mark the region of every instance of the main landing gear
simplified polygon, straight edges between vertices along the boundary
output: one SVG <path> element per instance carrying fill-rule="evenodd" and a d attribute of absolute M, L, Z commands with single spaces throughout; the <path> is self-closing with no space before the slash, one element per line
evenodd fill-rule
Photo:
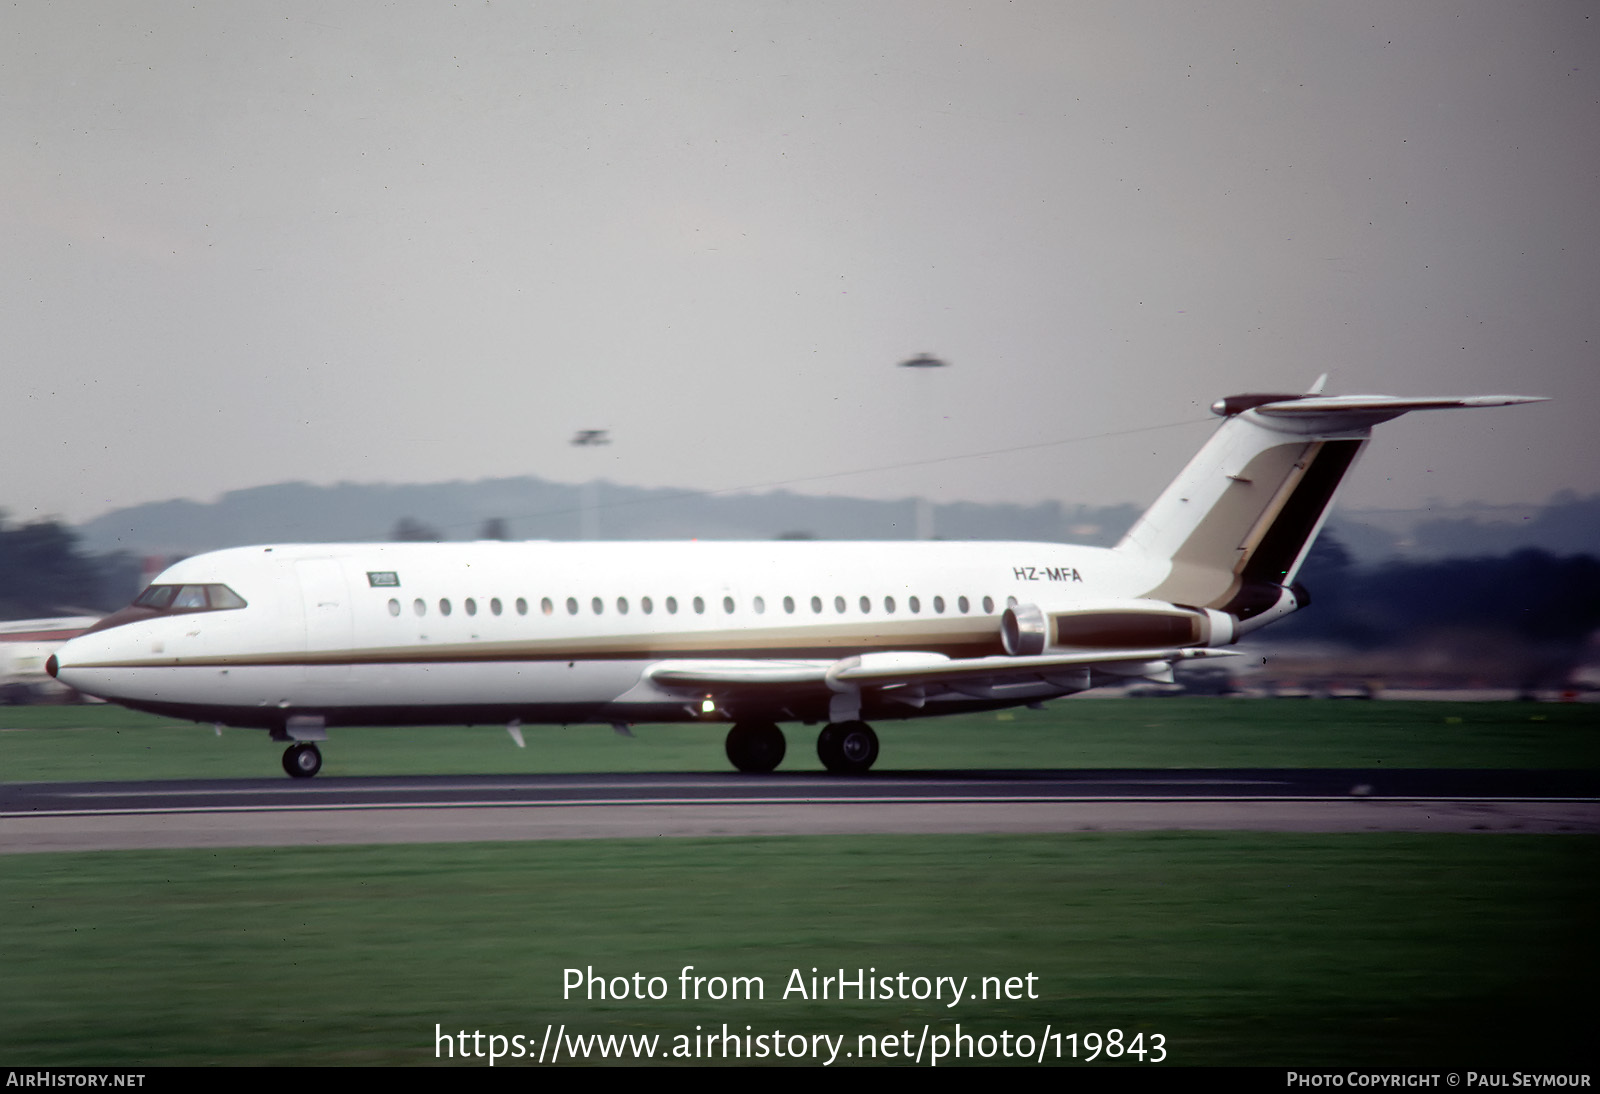
<path fill-rule="evenodd" d="M 828 724 L 817 737 L 817 753 L 827 770 L 836 774 L 862 774 L 869 770 L 879 755 L 879 741 L 871 727 L 860 720 Z"/>
<path fill-rule="evenodd" d="M 283 755 L 283 768 L 290 776 L 296 778 L 309 778 L 315 776 L 320 770 L 322 763 L 320 751 L 314 743 L 302 742 L 290 746 Z"/>
<path fill-rule="evenodd" d="M 862 774 L 869 770 L 879 755 L 879 741 L 871 727 L 860 720 L 827 725 L 818 736 L 817 753 L 827 770 L 836 774 Z M 726 751 L 729 759 L 738 770 L 749 773 L 767 773 L 777 768 L 786 754 L 786 743 L 782 732 L 776 724 L 769 722 L 740 722 L 731 727 L 726 740 Z"/>
<path fill-rule="evenodd" d="M 726 753 L 731 763 L 741 772 L 754 773 L 772 772 L 782 761 L 786 752 L 786 741 L 778 725 L 770 722 L 739 722 L 732 727 L 726 739 Z"/>

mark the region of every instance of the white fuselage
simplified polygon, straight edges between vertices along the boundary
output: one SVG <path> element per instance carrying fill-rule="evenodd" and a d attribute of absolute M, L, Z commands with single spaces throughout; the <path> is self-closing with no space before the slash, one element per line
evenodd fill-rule
<path fill-rule="evenodd" d="M 1219 429 L 1113 549 L 1034 543 L 631 542 L 312 545 L 237 548 L 192 558 L 167 569 L 126 608 L 62 647 L 45 665 L 50 675 L 81 691 L 155 713 L 268 729 L 287 741 L 284 770 L 300 778 L 320 771 L 319 741 L 333 725 L 507 723 L 520 741 L 516 723 L 729 720 L 728 759 L 743 772 L 772 771 L 786 755 L 781 721 L 825 722 L 816 751 L 829 772 L 865 773 L 878 757 L 878 738 L 863 719 L 906 718 L 1032 703 L 1131 678 L 1171 679 L 1173 662 L 1208 655 L 1308 602 L 1296 578 L 1338 487 L 1377 424 L 1411 411 L 1537 402 L 1520 396 L 1398 398 L 1384 395 L 1324 396 L 1319 382 L 1307 395 L 1243 394 L 1218 400 Z"/>
<path fill-rule="evenodd" d="M 829 664 L 864 655 L 917 652 L 957 659 L 1001 655 L 1001 618 L 1009 605 L 1035 605 L 1047 612 L 1134 599 L 1166 577 L 1168 562 L 1118 550 L 1037 543 L 596 542 L 459 544 L 280 545 L 219 551 L 182 561 L 156 578 L 155 586 L 225 585 L 246 603 L 242 608 L 149 615 L 130 608 L 60 651 L 59 679 L 81 690 L 154 712 L 237 725 L 277 727 L 292 715 L 313 715 L 331 725 L 499 722 L 666 721 L 707 717 L 819 720 L 827 718 L 827 692 L 771 689 L 714 701 L 656 682 L 650 673 L 664 664 Z M 969 687 L 870 708 L 877 717 L 905 717 L 1026 702 L 1082 689 L 1039 682 L 1004 694 Z"/>

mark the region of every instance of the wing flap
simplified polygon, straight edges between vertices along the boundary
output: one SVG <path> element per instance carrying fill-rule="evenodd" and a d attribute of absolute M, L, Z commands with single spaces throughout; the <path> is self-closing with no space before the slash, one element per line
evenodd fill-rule
<path fill-rule="evenodd" d="M 768 687 L 823 683 L 832 662 L 764 660 L 676 660 L 660 662 L 648 669 L 646 675 L 655 683 L 666 688 L 698 690 L 738 687 Z"/>
<path fill-rule="evenodd" d="M 1063 675 L 1062 670 L 1091 668 L 1119 675 L 1142 676 L 1163 670 L 1171 661 L 1223 656 L 1237 656 L 1237 651 L 1199 648 L 1117 650 L 1022 656 L 1005 656 L 880 664 L 874 659 L 883 655 L 868 655 L 839 662 L 828 674 L 828 682 L 846 686 L 883 686 L 894 683 L 972 681 L 996 682 L 1030 680 Z"/>

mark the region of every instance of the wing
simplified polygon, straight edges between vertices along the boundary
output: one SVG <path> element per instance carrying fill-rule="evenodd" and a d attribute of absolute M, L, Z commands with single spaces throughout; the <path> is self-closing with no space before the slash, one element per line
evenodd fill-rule
<path fill-rule="evenodd" d="M 1091 674 L 1170 681 L 1172 661 L 1237 655 L 1236 651 L 1201 648 L 1156 648 L 954 659 L 938 654 L 913 651 L 864 654 L 835 661 L 744 660 L 663 661 L 652 666 L 645 674 L 658 688 L 694 699 L 732 706 L 784 706 L 803 699 L 827 700 L 832 721 L 859 718 L 863 695 L 918 707 L 942 694 L 989 700 L 1015 699 L 1018 703 L 1081 691 L 1093 686 Z"/>

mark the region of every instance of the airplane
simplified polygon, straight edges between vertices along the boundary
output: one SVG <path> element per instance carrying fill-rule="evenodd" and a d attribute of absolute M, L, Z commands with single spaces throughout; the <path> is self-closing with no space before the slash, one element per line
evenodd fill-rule
<path fill-rule="evenodd" d="M 81 692 L 158 715 L 263 729 L 286 746 L 282 766 L 294 778 L 315 776 L 330 726 L 503 724 L 520 745 L 522 724 L 717 722 L 729 723 L 726 756 L 742 772 L 770 772 L 786 755 L 783 721 L 819 725 L 817 753 L 830 773 L 864 774 L 879 757 L 879 741 L 869 722 L 1032 705 L 1099 686 L 1170 677 L 1177 661 L 1229 655 L 1238 639 L 1310 603 L 1296 576 L 1337 489 L 1378 424 L 1412 411 L 1541 402 L 1525 396 L 1399 398 L 1385 395 L 1323 396 L 1321 379 L 1305 394 L 1243 394 L 1221 399 L 1210 409 L 1223 419 L 1216 432 L 1114 548 L 1007 542 L 508 542 L 261 545 L 189 557 L 163 571 L 134 601 L 56 651 L 46 671 Z"/>
<path fill-rule="evenodd" d="M 45 675 L 48 656 L 69 639 L 83 633 L 100 620 L 101 615 L 76 615 L 0 621 L 0 704 L 23 704 L 60 695 L 70 696 L 70 690 Z"/>

